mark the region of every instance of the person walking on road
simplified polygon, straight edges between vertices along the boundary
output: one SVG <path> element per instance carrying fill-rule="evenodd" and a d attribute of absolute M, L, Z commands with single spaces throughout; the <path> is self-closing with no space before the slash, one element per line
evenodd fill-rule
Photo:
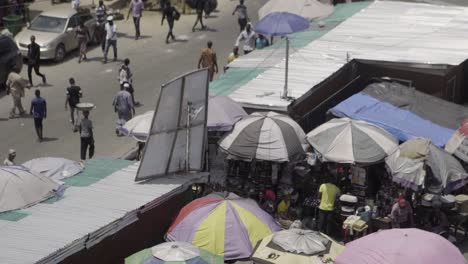
<path fill-rule="evenodd" d="M 135 107 L 141 103 L 135 101 L 134 95 L 133 80 L 133 75 L 129 66 L 130 62 L 130 61 L 127 57 L 124 61 L 124 63 L 119 70 L 119 81 L 121 89 L 124 85 L 128 86 L 124 89 L 127 91 L 131 94 L 132 102 Z"/>
<path fill-rule="evenodd" d="M 46 76 L 39 71 L 40 65 L 39 66 L 40 60 L 40 46 L 36 43 L 35 42 L 35 37 L 33 34 L 30 38 L 31 43 L 27 46 L 28 50 L 27 54 L 28 64 L 28 74 L 29 82 L 30 86 L 33 86 L 32 77 L 32 70 L 34 69 L 36 75 L 40 76 L 42 78 L 43 84 L 46 84 Z"/>
<path fill-rule="evenodd" d="M 114 97 L 114 99 L 112 104 L 114 108 L 114 110 L 118 115 L 117 125 L 116 129 L 116 133 L 119 137 L 121 134 L 120 129 L 126 122 L 132 118 L 132 113 L 134 116 L 135 112 L 135 111 L 133 103 L 131 98 L 131 94 L 125 89 L 130 87 L 129 83 L 125 83 L 121 88 L 121 89 Z"/>
<path fill-rule="evenodd" d="M 80 138 L 80 157 L 82 162 L 87 159 L 86 158 L 86 154 L 89 147 L 89 159 L 91 159 L 94 155 L 95 147 L 94 143 L 93 126 L 92 122 L 89 118 L 89 111 L 83 111 L 83 117 L 78 127 L 79 128 Z"/>
<path fill-rule="evenodd" d="M 208 68 L 209 75 L 210 81 L 213 81 L 215 71 L 218 74 L 218 70 L 217 57 L 215 52 L 212 48 L 213 44 L 211 40 L 207 42 L 207 47 L 202 50 L 200 58 L 198 64 L 198 68 L 199 70 L 202 66 L 204 68 Z"/>
<path fill-rule="evenodd" d="M 4 161 L 3 164 L 5 166 L 14 166 L 15 164 L 14 160 L 16 156 L 16 151 L 14 149 L 10 149 L 7 157 Z"/>
<path fill-rule="evenodd" d="M 170 2 L 167 2 L 163 10 L 163 14 L 161 22 L 161 26 L 163 25 L 164 19 L 166 19 L 168 23 L 169 29 L 168 33 L 166 37 L 166 44 L 170 43 L 169 42 L 169 37 L 171 37 L 173 41 L 175 41 L 175 37 L 173 34 L 173 29 L 175 20 L 178 20 L 180 17 L 180 13 L 172 6 Z"/>
<path fill-rule="evenodd" d="M 84 24 L 82 20 L 80 20 L 79 23 L 78 27 L 76 28 L 75 35 L 78 41 L 79 53 L 79 58 L 78 63 L 81 63 L 81 60 L 85 60 L 87 59 L 86 55 L 87 49 L 87 44 L 89 40 L 91 37 L 88 29 Z"/>
<path fill-rule="evenodd" d="M 131 0 L 129 10 L 127 16 L 127 21 L 129 18 L 131 12 L 132 15 L 135 28 L 135 40 L 137 40 L 140 36 L 140 20 L 142 16 L 144 5 L 142 0 Z"/>
<path fill-rule="evenodd" d="M 240 27 L 240 32 L 241 32 L 245 29 L 248 22 L 248 19 L 247 8 L 244 4 L 244 0 L 240 0 L 240 3 L 236 7 L 232 14 L 233 15 L 235 15 L 236 11 L 238 14 L 238 23 Z"/>
<path fill-rule="evenodd" d="M 37 136 L 38 136 L 38 141 L 42 143 L 43 137 L 43 121 L 47 116 L 47 111 L 46 100 L 40 96 L 40 90 L 36 89 L 38 90 L 35 90 L 35 97 L 32 101 L 31 103 L 30 114 L 33 116 L 34 120 L 34 124 Z"/>
<path fill-rule="evenodd" d="M 253 51 L 255 46 L 256 34 L 252 29 L 250 23 L 248 23 L 245 30 L 240 33 L 237 39 L 235 46 L 238 47 L 240 43 L 240 41 L 244 41 L 243 51 L 245 55 Z"/>
<path fill-rule="evenodd" d="M 117 59 L 117 26 L 114 24 L 112 15 L 107 17 L 107 22 L 105 26 L 106 36 L 106 42 L 104 54 L 104 59 L 103 63 L 107 63 L 107 57 L 110 46 L 114 47 L 113 48 L 114 57 L 114 61 L 118 60 Z"/>
<path fill-rule="evenodd" d="M 195 22 L 192 28 L 192 32 L 195 32 L 195 28 L 197 25 L 199 21 L 201 25 L 201 30 L 205 30 L 207 28 L 203 23 L 203 14 L 205 2 L 204 0 L 196 0 L 196 5 L 195 3 L 196 9 L 195 7 L 196 11 L 197 17 Z"/>
<path fill-rule="evenodd" d="M 100 0 L 98 6 L 97 6 L 95 11 L 96 19 L 96 27 L 94 33 L 95 37 L 92 38 L 97 40 L 97 41 L 101 46 L 102 52 L 106 51 L 105 50 L 105 39 L 106 33 L 105 28 L 107 13 L 107 9 L 103 2 L 103 0 Z"/>
<path fill-rule="evenodd" d="M 133 75 L 129 67 L 130 61 L 128 58 L 125 58 L 124 61 L 119 70 L 119 81 L 121 89 L 124 83 L 132 83 L 133 79 L 132 80 Z"/>
<path fill-rule="evenodd" d="M 6 84 L 7 86 L 7 94 L 11 94 L 11 95 L 13 102 L 13 106 L 10 112 L 10 118 L 14 118 L 16 115 L 16 109 L 18 109 L 19 113 L 20 116 L 24 115 L 25 111 L 22 105 L 21 98 L 25 96 L 25 92 L 24 90 L 26 86 L 27 81 L 20 76 L 18 72 L 14 71 L 12 71 L 8 76 Z"/>
<path fill-rule="evenodd" d="M 70 109 L 70 121 L 73 126 L 74 130 L 75 128 L 75 117 L 77 114 L 78 109 L 77 111 L 76 105 L 80 103 L 80 99 L 82 96 L 82 92 L 80 87 L 75 84 L 75 82 L 74 78 L 70 78 L 69 81 L 70 86 L 66 89 L 66 91 L 65 110 L 68 110 L 68 106 Z"/>

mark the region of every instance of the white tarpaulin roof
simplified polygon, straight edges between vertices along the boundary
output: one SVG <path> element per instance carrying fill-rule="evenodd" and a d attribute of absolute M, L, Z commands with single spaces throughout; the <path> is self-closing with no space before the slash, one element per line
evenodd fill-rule
<path fill-rule="evenodd" d="M 259 20 L 269 14 L 273 12 L 287 12 L 295 14 L 303 17 L 309 20 L 324 17 L 329 15 L 333 12 L 334 8 L 333 6 L 328 4 L 324 4 L 316 0 L 270 0 L 258 10 Z"/>
<path fill-rule="evenodd" d="M 443 6 L 426 4 L 384 1 L 376 1 L 360 12 L 345 21 L 319 39 L 300 49 L 289 57 L 289 95 L 297 99 L 334 73 L 347 63 L 347 59 L 364 59 L 397 62 L 406 62 L 457 65 L 461 64 L 468 56 L 468 8 L 457 6 Z M 291 101 L 282 100 L 280 95 L 284 86 L 284 60 L 275 66 L 261 74 L 229 95 L 233 99 L 247 107 L 259 107 L 285 110 Z M 270 95 L 258 97 L 266 94 Z"/>

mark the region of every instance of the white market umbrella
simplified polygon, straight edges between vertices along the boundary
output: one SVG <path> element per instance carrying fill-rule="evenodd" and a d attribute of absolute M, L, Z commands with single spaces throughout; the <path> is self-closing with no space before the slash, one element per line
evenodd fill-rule
<path fill-rule="evenodd" d="M 200 252 L 199 248 L 189 243 L 185 242 L 166 242 L 153 247 L 151 249 L 153 256 L 161 260 L 166 261 L 186 261 L 200 256 Z"/>
<path fill-rule="evenodd" d="M 236 102 L 230 98 L 226 96 L 210 96 L 208 103 L 208 112 L 207 127 L 209 131 L 227 131 L 231 130 L 235 123 L 243 117 L 248 115 L 242 107 Z"/>
<path fill-rule="evenodd" d="M 341 118 L 339 119 L 333 119 L 316 128 L 307 134 L 307 140 L 318 153 L 323 162 L 352 163 L 371 164 L 382 160 L 394 151 L 398 146 L 398 140 L 381 128 L 367 122 L 354 120 L 347 118 Z"/>
<path fill-rule="evenodd" d="M 149 132 L 152 122 L 154 114 L 154 111 L 148 111 L 142 115 L 138 115 L 134 117 L 128 121 L 122 126 L 118 129 L 127 136 L 132 136 L 138 141 L 145 142 Z"/>
<path fill-rule="evenodd" d="M 329 240 L 319 234 L 318 232 L 310 230 L 294 229 L 289 229 L 287 230 L 283 230 L 278 232 L 273 235 L 272 242 L 284 249 L 286 251 L 294 253 L 303 253 L 308 255 L 326 251 Z"/>
<path fill-rule="evenodd" d="M 36 174 L 21 166 L 0 166 L 0 212 L 3 212 L 27 207 L 36 204 L 55 195 L 54 192 L 59 186 L 59 184 L 48 178 L 40 174 Z"/>
<path fill-rule="evenodd" d="M 235 124 L 233 130 L 222 139 L 219 144 L 220 148 L 230 154 L 238 158 L 246 160 L 252 160 L 254 159 L 281 162 L 290 161 L 290 159 L 297 155 L 304 154 L 305 134 L 301 127 L 293 120 L 288 116 L 272 112 L 256 112 L 243 118 Z"/>
<path fill-rule="evenodd" d="M 333 13 L 334 9 L 332 5 L 322 3 L 316 0 L 270 0 L 260 8 L 258 12 L 259 20 L 269 14 L 273 12 L 287 12 L 301 16 L 309 20 L 325 17 Z"/>
<path fill-rule="evenodd" d="M 231 130 L 235 123 L 240 120 L 243 116 L 247 116 L 247 114 L 243 108 L 237 103 L 228 97 L 226 96 L 210 96 L 208 103 L 208 112 L 207 127 L 209 131 L 227 131 Z M 139 141 L 145 142 L 151 126 L 154 114 L 154 111 L 149 111 L 141 115 L 137 115 L 125 123 L 126 124 L 118 129 L 127 136 L 132 136 Z"/>
<path fill-rule="evenodd" d="M 465 185 L 468 181 L 468 174 L 458 160 L 447 152 L 434 145 L 430 140 L 421 138 L 414 138 L 402 144 L 390 155 L 386 159 L 386 164 L 392 175 L 393 181 L 397 182 L 416 191 L 428 187 L 434 192 L 443 192 L 448 193 Z M 428 174 L 427 167 L 431 169 L 432 182 L 430 186 L 426 186 L 426 178 Z"/>
<path fill-rule="evenodd" d="M 47 177 L 56 181 L 60 181 L 64 179 L 75 175 L 83 171 L 83 166 L 79 163 L 75 161 L 63 158 L 51 157 L 43 157 L 30 160 L 21 165 L 25 167 L 32 171 L 41 173 Z"/>

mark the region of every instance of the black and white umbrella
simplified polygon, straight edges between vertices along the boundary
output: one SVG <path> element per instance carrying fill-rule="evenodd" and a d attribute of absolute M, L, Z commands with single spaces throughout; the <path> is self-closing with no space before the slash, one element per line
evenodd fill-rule
<path fill-rule="evenodd" d="M 293 120 L 288 116 L 272 112 L 257 112 L 243 118 L 235 124 L 233 130 L 222 139 L 219 144 L 221 149 L 234 156 L 241 159 L 250 160 L 254 159 L 280 162 L 289 161 L 296 155 L 304 154 L 304 148 L 307 144 L 305 140 L 305 134 L 301 127 Z"/>
<path fill-rule="evenodd" d="M 342 118 L 338 119 L 333 119 L 319 126 L 307 134 L 307 140 L 320 155 L 322 161 L 326 162 L 349 163 L 361 163 L 365 164 L 374 163 L 382 160 L 398 147 L 398 141 L 390 134 L 381 128 L 367 122 L 354 120 L 347 118 Z"/>

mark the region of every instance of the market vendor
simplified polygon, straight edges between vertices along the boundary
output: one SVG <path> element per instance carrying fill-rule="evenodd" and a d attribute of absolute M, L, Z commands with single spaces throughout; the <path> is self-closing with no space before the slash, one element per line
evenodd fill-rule
<path fill-rule="evenodd" d="M 321 184 L 319 188 L 319 197 L 320 203 L 319 207 L 318 228 L 319 231 L 326 234 L 331 234 L 329 228 L 332 215 L 335 208 L 336 199 L 340 193 L 340 189 L 332 182 L 334 182 L 331 176 L 329 174 L 325 181 L 325 183 Z"/>
<path fill-rule="evenodd" d="M 449 226 L 449 224 L 448 219 L 446 215 L 441 209 L 442 204 L 440 200 L 437 200 L 432 202 L 433 212 L 430 216 L 429 224 L 431 225 L 429 231 L 430 231 L 439 235 L 446 236 L 448 236 Z"/>
<path fill-rule="evenodd" d="M 391 211 L 392 227 L 395 228 L 410 228 L 414 226 L 413 211 L 411 207 L 407 202 L 404 197 L 400 196 L 400 197 L 397 202 L 393 206 Z"/>

